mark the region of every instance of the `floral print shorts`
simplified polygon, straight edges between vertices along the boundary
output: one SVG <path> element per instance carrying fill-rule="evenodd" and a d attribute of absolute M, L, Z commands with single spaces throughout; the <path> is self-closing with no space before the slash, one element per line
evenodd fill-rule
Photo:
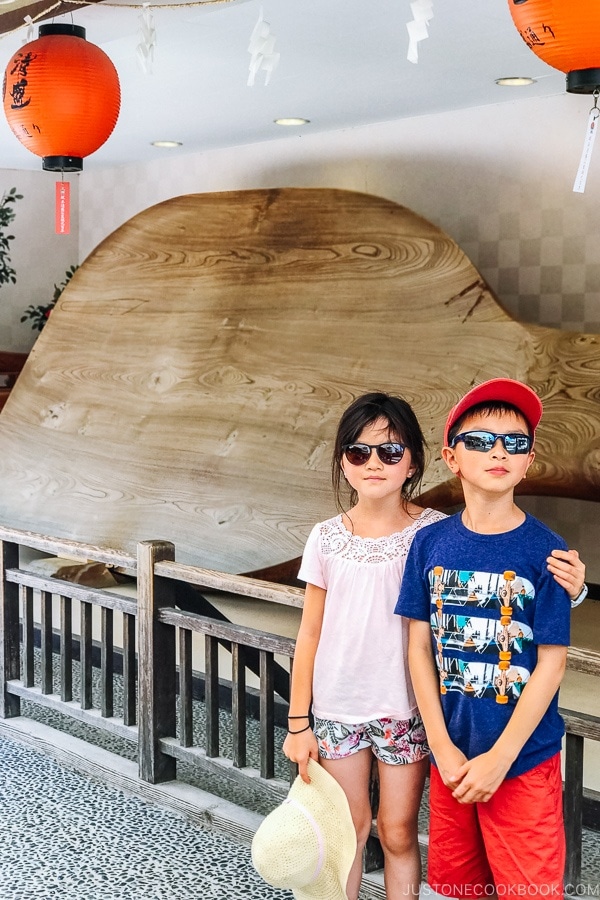
<path fill-rule="evenodd" d="M 422 719 L 418 715 L 406 720 L 384 718 L 354 725 L 332 721 L 315 717 L 314 732 L 318 742 L 320 756 L 327 759 L 335 760 L 345 758 L 365 748 L 370 748 L 376 757 L 384 763 L 395 765 L 414 763 L 430 755 Z"/>

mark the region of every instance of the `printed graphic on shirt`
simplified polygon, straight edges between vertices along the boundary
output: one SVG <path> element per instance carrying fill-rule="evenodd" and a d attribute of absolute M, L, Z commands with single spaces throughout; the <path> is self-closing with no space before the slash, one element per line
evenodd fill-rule
<path fill-rule="evenodd" d="M 431 623 L 436 647 L 436 660 L 440 677 L 440 692 L 459 691 L 465 695 L 475 697 L 494 696 L 498 704 L 517 701 L 530 676 L 527 666 L 514 664 L 513 655 L 521 655 L 533 642 L 531 627 L 519 620 L 518 614 L 534 600 L 535 590 L 531 582 L 508 569 L 499 574 L 446 569 L 437 565 L 430 572 L 431 599 L 432 603 Z M 482 662 L 472 661 L 472 654 L 482 655 Z"/>
<path fill-rule="evenodd" d="M 531 603 L 535 595 L 534 588 L 530 581 L 517 575 L 514 571 L 506 570 L 501 573 L 487 573 L 459 570 L 449 570 L 437 565 L 429 574 L 432 591 L 432 601 L 442 599 L 448 603 L 473 608 L 499 608 L 500 602 L 505 606 L 524 609 Z"/>
<path fill-rule="evenodd" d="M 519 655 L 533 640 L 533 632 L 527 624 L 511 620 L 510 624 L 502 625 L 500 619 L 479 617 L 471 615 L 458 615 L 437 610 L 431 614 L 431 625 L 445 648 L 450 649 L 481 654 L 483 656 L 491 656 L 497 659 L 499 650 L 509 650 Z"/>
<path fill-rule="evenodd" d="M 440 690 L 442 694 L 451 691 L 459 691 L 465 695 L 476 698 L 487 697 L 495 698 L 497 703 L 516 702 L 530 676 L 528 669 L 518 666 L 511 666 L 506 670 L 501 669 L 499 664 L 472 662 L 466 662 L 458 658 L 444 657 L 442 661 L 442 668 L 440 672 Z"/>

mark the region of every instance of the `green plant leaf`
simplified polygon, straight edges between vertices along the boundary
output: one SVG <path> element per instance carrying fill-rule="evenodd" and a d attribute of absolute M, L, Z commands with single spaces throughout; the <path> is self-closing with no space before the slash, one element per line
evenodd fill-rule
<path fill-rule="evenodd" d="M 8 254 L 9 246 L 9 242 L 15 239 L 14 235 L 4 235 L 0 230 L 0 274 L 0 285 L 9 283 L 16 284 L 16 272 L 10 264 L 10 259 Z M 9 208 L 7 204 L 14 204 L 18 199 L 22 199 L 23 195 L 17 194 L 15 186 L 7 192 L 5 192 L 0 200 L 0 229 L 5 227 L 16 218 L 14 209 Z"/>

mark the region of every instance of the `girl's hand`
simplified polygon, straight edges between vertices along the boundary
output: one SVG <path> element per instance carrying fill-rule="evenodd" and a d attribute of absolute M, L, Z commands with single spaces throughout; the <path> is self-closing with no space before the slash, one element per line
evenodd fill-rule
<path fill-rule="evenodd" d="M 547 558 L 548 569 L 560 585 L 565 588 L 571 600 L 575 600 L 580 593 L 584 585 L 586 568 L 579 558 L 579 553 L 575 550 L 553 550 L 550 557 Z"/>
<path fill-rule="evenodd" d="M 317 740 L 312 730 L 308 729 L 298 734 L 294 734 L 288 733 L 283 744 L 283 751 L 287 758 L 298 764 L 300 776 L 305 783 L 310 783 L 310 779 L 307 773 L 307 767 L 308 759 L 311 758 L 318 762 L 319 757 Z"/>

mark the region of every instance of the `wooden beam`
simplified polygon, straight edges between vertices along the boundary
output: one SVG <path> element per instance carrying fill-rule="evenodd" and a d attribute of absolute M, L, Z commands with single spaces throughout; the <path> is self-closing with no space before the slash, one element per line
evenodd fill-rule
<path fill-rule="evenodd" d="M 25 16 L 30 15 L 36 25 L 48 19 L 65 14 L 95 3 L 101 0 L 83 0 L 79 3 L 75 2 L 66 3 L 61 0 L 38 0 L 34 4 L 27 0 L 13 0 L 9 7 L 0 7 L 0 35 L 9 33 L 25 25 Z"/>

